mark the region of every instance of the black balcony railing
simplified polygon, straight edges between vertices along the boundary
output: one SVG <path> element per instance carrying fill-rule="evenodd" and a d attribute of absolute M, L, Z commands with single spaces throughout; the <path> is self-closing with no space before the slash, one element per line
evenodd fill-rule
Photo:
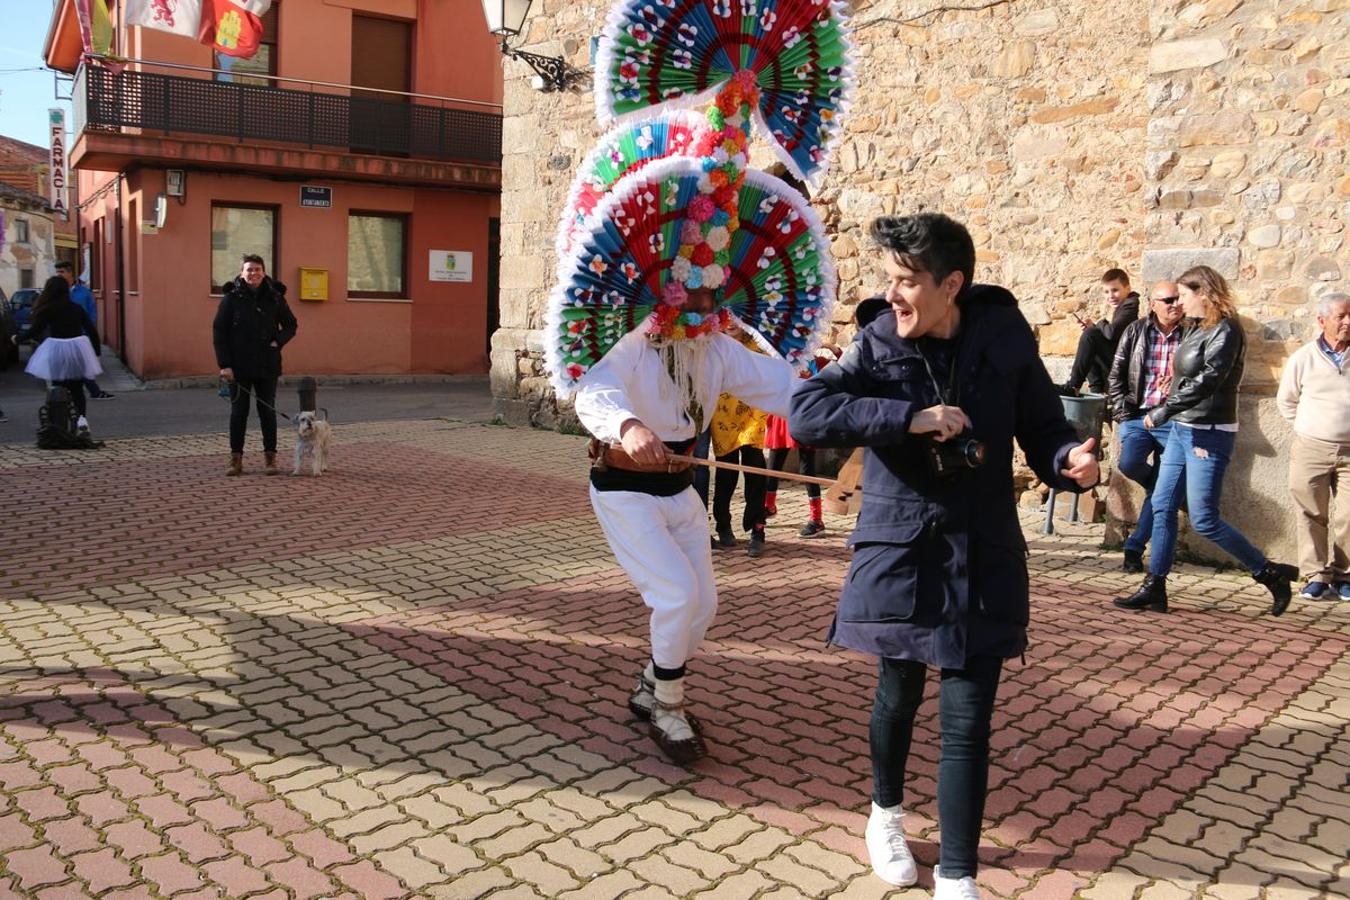
<path fill-rule="evenodd" d="M 317 147 L 340 147 L 353 152 L 501 165 L 501 125 L 500 114 L 395 100 L 281 88 L 131 70 L 116 73 L 105 67 L 84 66 L 79 73 L 75 90 L 78 129 L 111 130 L 128 127 L 154 131 L 223 136 L 243 141 L 258 140 Z"/>

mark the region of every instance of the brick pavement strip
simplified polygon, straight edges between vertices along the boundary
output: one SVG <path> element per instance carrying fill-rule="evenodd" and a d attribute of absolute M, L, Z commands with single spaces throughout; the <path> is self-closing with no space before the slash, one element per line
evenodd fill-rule
<path fill-rule="evenodd" d="M 883 897 L 863 859 L 869 662 L 820 646 L 847 559 L 841 519 L 821 541 L 794 538 L 805 498 L 785 491 L 763 560 L 718 554 L 722 609 L 690 684 L 715 750 L 689 772 L 659 761 L 623 706 L 644 649 L 645 615 L 586 508 L 579 438 L 445 421 L 344 426 L 334 472 L 320 479 L 220 478 L 218 435 L 114 442 L 99 456 L 0 447 L 10 560 L 0 564 L 0 895 L 253 896 Z M 1026 666 L 1011 663 L 1001 689 L 981 883 L 992 897 L 1312 896 L 1343 884 L 1350 812 L 1344 773 L 1350 760 L 1350 607 L 1300 603 L 1282 620 L 1263 618 L 1259 590 L 1233 575 L 1182 565 L 1171 617 L 1121 615 L 1108 600 L 1128 584 L 1089 526 L 1065 526 L 1050 539 L 1027 520 L 1036 611 Z M 935 709 L 921 713 L 909 788 L 914 852 L 924 866 L 936 861 Z M 43 566 L 47 503 L 92 503 L 100 524 L 68 571 Z M 216 535 L 242 529 L 247 512 L 249 546 L 221 545 Z"/>

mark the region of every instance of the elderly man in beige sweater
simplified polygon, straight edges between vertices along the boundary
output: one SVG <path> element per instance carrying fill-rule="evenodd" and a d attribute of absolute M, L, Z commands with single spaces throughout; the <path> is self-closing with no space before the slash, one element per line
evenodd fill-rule
<path fill-rule="evenodd" d="M 1319 335 L 1292 355 L 1285 366 L 1277 399 L 1281 414 L 1292 424 L 1294 435 L 1290 457 L 1289 486 L 1298 508 L 1297 531 L 1300 570 L 1309 580 L 1300 593 L 1304 598 L 1350 601 L 1350 294 L 1338 292 L 1325 295 L 1318 304 Z M 1332 496 L 1336 497 L 1334 516 L 1330 509 Z"/>

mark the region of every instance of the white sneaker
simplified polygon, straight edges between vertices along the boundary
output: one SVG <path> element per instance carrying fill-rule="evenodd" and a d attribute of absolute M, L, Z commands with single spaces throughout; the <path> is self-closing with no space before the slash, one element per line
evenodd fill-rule
<path fill-rule="evenodd" d="M 874 873 L 885 882 L 898 887 L 913 885 L 917 879 L 916 865 L 904 837 L 902 822 L 903 813 L 899 806 L 887 810 L 873 803 L 865 832 L 865 840 Z"/>
<path fill-rule="evenodd" d="M 934 867 L 934 874 L 935 886 L 933 896 L 934 900 L 980 900 L 981 895 L 973 877 L 947 878 L 941 876 L 939 867 Z"/>

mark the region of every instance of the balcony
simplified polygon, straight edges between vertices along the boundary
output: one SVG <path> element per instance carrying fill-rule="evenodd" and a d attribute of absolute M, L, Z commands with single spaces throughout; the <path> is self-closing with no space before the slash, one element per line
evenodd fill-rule
<path fill-rule="evenodd" d="M 213 80 L 211 69 L 192 76 L 83 65 L 77 73 L 74 87 L 76 144 L 71 161 L 80 168 L 116 171 L 135 162 L 250 168 L 274 172 L 339 171 L 352 178 L 493 189 L 500 186 L 501 113 L 464 108 L 469 102 L 434 97 L 436 104 L 415 101 L 416 95 L 369 92 L 378 96 L 355 96 L 333 90 L 360 91 L 354 87 L 305 82 L 307 90 L 252 84 Z"/>

